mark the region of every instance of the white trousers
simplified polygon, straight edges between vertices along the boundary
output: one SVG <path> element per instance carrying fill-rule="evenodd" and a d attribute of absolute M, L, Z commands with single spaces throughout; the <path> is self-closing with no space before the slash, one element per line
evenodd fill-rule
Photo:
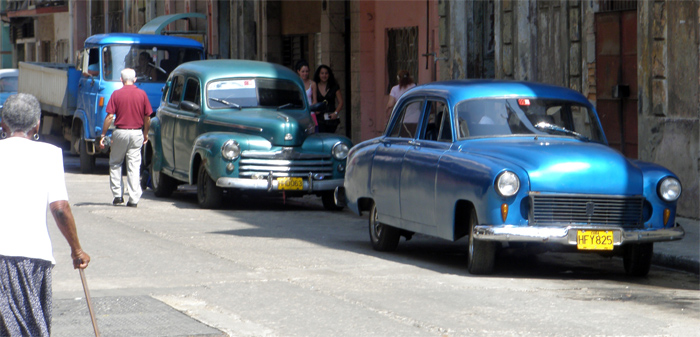
<path fill-rule="evenodd" d="M 115 129 L 112 134 L 109 164 L 110 170 L 110 187 L 115 198 L 119 197 L 123 197 L 122 174 L 122 165 L 126 157 L 127 163 L 127 191 L 130 203 L 138 203 L 142 194 L 140 182 L 141 150 L 143 143 L 143 135 L 142 130 L 135 130 Z"/>

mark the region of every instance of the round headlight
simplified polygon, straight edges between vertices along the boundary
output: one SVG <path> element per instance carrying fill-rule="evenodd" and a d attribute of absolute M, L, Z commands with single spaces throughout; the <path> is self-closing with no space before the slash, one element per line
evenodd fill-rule
<path fill-rule="evenodd" d="M 333 147 L 332 150 L 332 154 L 335 159 L 339 160 L 343 160 L 347 158 L 349 149 L 347 145 L 341 142 L 337 142 Z"/>
<path fill-rule="evenodd" d="M 681 193 L 681 185 L 679 180 L 675 178 L 671 177 L 666 177 L 659 182 L 658 189 L 658 193 L 661 198 L 665 201 L 670 202 L 676 201 L 680 197 Z"/>
<path fill-rule="evenodd" d="M 514 173 L 510 171 L 504 171 L 496 178 L 495 189 L 501 196 L 505 197 L 509 197 L 515 195 L 519 191 L 520 183 L 518 176 Z"/>
<path fill-rule="evenodd" d="M 233 160 L 237 159 L 240 155 L 240 153 L 241 153 L 239 144 L 234 140 L 228 140 L 228 141 L 224 143 L 221 150 L 222 156 L 224 159 L 229 160 Z"/>

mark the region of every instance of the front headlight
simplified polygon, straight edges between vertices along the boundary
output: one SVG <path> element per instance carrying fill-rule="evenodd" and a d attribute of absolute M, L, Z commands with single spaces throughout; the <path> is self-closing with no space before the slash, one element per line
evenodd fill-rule
<path fill-rule="evenodd" d="M 658 194 L 664 201 L 671 202 L 676 201 L 680 197 L 681 193 L 681 185 L 679 180 L 675 178 L 671 177 L 666 177 L 659 182 L 657 189 Z"/>
<path fill-rule="evenodd" d="M 228 140 L 228 141 L 224 143 L 221 149 L 221 153 L 223 158 L 227 160 L 233 160 L 237 159 L 240 155 L 240 153 L 241 153 L 239 144 L 234 140 Z"/>
<path fill-rule="evenodd" d="M 347 158 L 349 149 L 347 145 L 341 142 L 338 142 L 333 146 L 332 150 L 332 154 L 336 160 L 343 160 Z"/>
<path fill-rule="evenodd" d="M 501 196 L 505 197 L 509 197 L 515 195 L 519 190 L 520 184 L 518 176 L 514 173 L 510 171 L 504 171 L 496 178 L 495 189 Z"/>

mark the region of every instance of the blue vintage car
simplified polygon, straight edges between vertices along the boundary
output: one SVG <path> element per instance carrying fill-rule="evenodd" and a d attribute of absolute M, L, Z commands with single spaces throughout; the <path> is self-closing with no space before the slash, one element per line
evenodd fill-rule
<path fill-rule="evenodd" d="M 17 93 L 18 87 L 18 77 L 19 73 L 17 69 L 0 69 L 0 111 L 2 111 L 3 104 L 8 97 L 12 95 Z"/>
<path fill-rule="evenodd" d="M 163 90 L 162 100 L 149 131 L 150 147 L 146 148 L 146 163 L 150 169 L 151 185 L 157 197 L 169 196 L 179 184 L 196 184 L 199 205 L 204 208 L 216 208 L 220 206 L 225 192 L 236 194 L 270 194 L 291 197 L 313 194 L 321 196 L 325 209 L 339 210 L 334 201 L 334 189 L 343 185 L 347 153 L 352 144 L 348 138 L 339 135 L 314 133 L 315 129 L 301 79 L 296 73 L 280 65 L 265 62 L 241 60 L 207 60 L 189 62 L 178 66 L 170 75 Z"/>
<path fill-rule="evenodd" d="M 401 237 L 421 233 L 453 241 L 466 236 L 469 241 L 468 270 L 475 275 L 493 272 L 496 251 L 500 247 L 526 247 L 537 243 L 540 248 L 622 255 L 626 273 L 642 277 L 649 272 L 654 242 L 682 239 L 685 231 L 675 223 L 676 202 L 681 193 L 681 182 L 672 172 L 658 165 L 626 158 L 608 145 L 595 109 L 587 99 L 576 91 L 551 85 L 521 82 L 481 80 L 431 83 L 414 88 L 399 98 L 383 136 L 362 142 L 351 149 L 348 158 L 344 194 L 348 207 L 358 214 L 369 210 L 369 229 L 371 242 L 375 250 L 388 251 L 396 249 Z"/>

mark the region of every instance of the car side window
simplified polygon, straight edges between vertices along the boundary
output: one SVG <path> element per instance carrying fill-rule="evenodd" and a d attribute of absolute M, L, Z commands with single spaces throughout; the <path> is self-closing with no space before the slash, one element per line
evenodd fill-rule
<path fill-rule="evenodd" d="M 415 138 L 423 106 L 423 100 L 411 102 L 403 106 L 402 110 L 400 112 L 396 123 L 389 134 L 390 137 L 411 138 Z"/>
<path fill-rule="evenodd" d="M 196 104 L 201 106 L 200 97 L 200 89 L 198 80 L 191 78 L 189 78 L 185 87 L 185 91 L 183 101 L 188 101 Z"/>
<path fill-rule="evenodd" d="M 452 140 L 451 124 L 449 118 L 449 110 L 445 102 L 429 100 L 427 104 L 428 113 L 427 117 L 424 121 L 424 128 L 420 139 L 438 141 L 446 141 L 451 142 Z"/>
<path fill-rule="evenodd" d="M 168 102 L 177 105 L 181 101 L 184 83 L 182 76 L 177 76 L 173 78 L 171 93 L 168 99 Z"/>

